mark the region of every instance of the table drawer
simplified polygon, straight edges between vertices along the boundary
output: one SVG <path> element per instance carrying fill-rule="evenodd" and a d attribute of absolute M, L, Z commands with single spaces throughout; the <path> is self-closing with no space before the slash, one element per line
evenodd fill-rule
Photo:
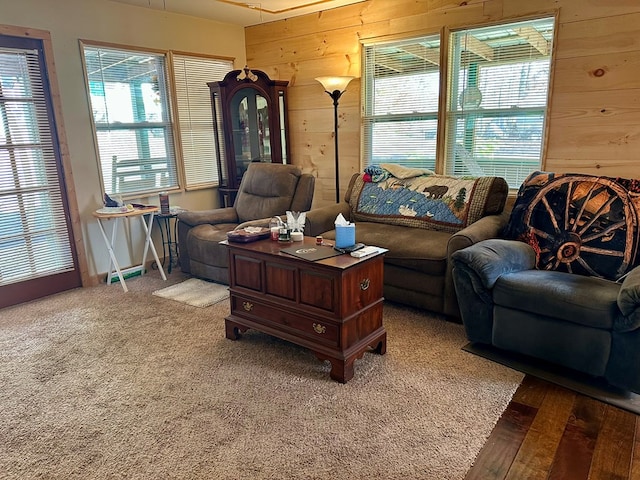
<path fill-rule="evenodd" d="M 293 313 L 284 309 L 264 304 L 249 297 L 241 297 L 231 294 L 231 310 L 233 314 L 263 325 L 294 335 L 306 337 L 318 342 L 333 346 L 338 346 L 340 331 L 339 326 L 321 319 L 310 316 Z"/>

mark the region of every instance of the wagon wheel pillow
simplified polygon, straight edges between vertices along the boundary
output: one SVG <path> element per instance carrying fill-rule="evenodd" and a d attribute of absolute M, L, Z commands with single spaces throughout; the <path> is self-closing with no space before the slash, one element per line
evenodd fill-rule
<path fill-rule="evenodd" d="M 505 237 L 528 242 L 537 253 L 537 268 L 562 271 L 617 280 L 636 264 L 638 237 L 637 221 L 640 202 L 640 181 L 576 174 L 556 174 L 537 171 L 528 177 L 521 186 L 505 233 Z"/>

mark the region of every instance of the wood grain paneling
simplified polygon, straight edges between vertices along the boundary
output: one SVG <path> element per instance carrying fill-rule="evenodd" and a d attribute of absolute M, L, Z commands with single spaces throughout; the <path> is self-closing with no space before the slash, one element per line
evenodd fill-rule
<path fill-rule="evenodd" d="M 554 129 L 568 126 L 598 129 L 602 125 L 610 124 L 621 125 L 640 125 L 640 88 L 633 89 L 586 92 L 555 92 L 553 98 L 550 114 L 550 118 Z"/>
<path fill-rule="evenodd" d="M 632 52 L 600 54 L 587 57 L 579 57 L 557 60 L 555 68 L 555 76 L 553 88 L 553 93 L 616 90 L 634 89 L 640 87 L 640 81 L 638 77 L 638 73 L 640 66 L 640 50 Z"/>
<path fill-rule="evenodd" d="M 637 13 L 638 11 L 638 0 L 572 0 L 568 1 L 564 0 L 556 0 L 554 3 L 561 7 L 561 22 L 569 22 L 590 19 L 604 18 Z"/>
<path fill-rule="evenodd" d="M 570 158 L 574 157 L 586 159 L 609 158 L 614 160 L 638 158 L 638 153 L 640 149 L 640 124 L 620 126 L 620 125 L 603 124 L 596 129 L 576 127 L 563 127 L 563 135 L 553 135 L 550 139 L 549 150 L 553 150 L 554 156 L 562 158 Z"/>
<path fill-rule="evenodd" d="M 333 171 L 332 104 L 313 78 L 322 75 L 361 75 L 361 42 L 373 39 L 389 39 L 444 32 L 461 27 L 497 23 L 559 12 L 557 41 L 554 52 L 553 77 L 548 137 L 543 166 L 546 170 L 583 172 L 615 176 L 640 177 L 640 166 L 635 159 L 640 147 L 640 81 L 637 73 L 640 69 L 640 3 L 636 0 L 527 0 L 369 0 L 358 4 L 246 28 L 247 57 L 251 67 L 266 71 L 271 77 L 290 81 L 289 109 L 296 125 L 292 125 L 292 160 L 328 179 Z M 340 130 L 341 185 L 346 189 L 347 172 L 360 170 L 360 83 L 352 82 L 340 103 Z M 316 194 L 313 207 L 320 206 L 333 195 L 333 191 Z M 316 188 L 333 188 L 333 183 L 322 181 Z"/>
<path fill-rule="evenodd" d="M 567 58 L 614 53 L 632 52 L 640 50 L 640 37 L 638 33 L 638 25 L 640 25 L 640 13 L 634 13 L 625 15 L 594 19 L 592 20 L 561 24 L 558 33 L 558 46 L 556 58 Z"/>

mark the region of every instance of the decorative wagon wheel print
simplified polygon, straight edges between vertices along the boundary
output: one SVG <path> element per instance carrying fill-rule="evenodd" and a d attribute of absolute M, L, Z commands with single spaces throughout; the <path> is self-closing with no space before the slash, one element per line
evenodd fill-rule
<path fill-rule="evenodd" d="M 524 220 L 539 247 L 538 267 L 542 269 L 555 270 L 564 267 L 569 273 L 582 269 L 590 275 L 603 277 L 603 272 L 616 272 L 616 278 L 625 273 L 635 256 L 637 246 L 636 233 L 636 213 L 630 202 L 629 193 L 615 181 L 605 178 L 575 175 L 569 175 L 552 180 L 538 191 L 527 208 Z M 607 241 L 618 245 L 617 249 L 607 248 Z"/>

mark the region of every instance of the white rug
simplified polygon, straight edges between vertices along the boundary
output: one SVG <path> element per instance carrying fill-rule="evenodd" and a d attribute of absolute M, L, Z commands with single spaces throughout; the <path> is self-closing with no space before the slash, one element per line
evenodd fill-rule
<path fill-rule="evenodd" d="M 180 283 L 152 292 L 154 295 L 173 300 L 193 306 L 198 307 L 206 307 L 212 305 L 228 298 L 229 296 L 228 286 L 202 280 L 195 278 L 191 278 Z"/>

